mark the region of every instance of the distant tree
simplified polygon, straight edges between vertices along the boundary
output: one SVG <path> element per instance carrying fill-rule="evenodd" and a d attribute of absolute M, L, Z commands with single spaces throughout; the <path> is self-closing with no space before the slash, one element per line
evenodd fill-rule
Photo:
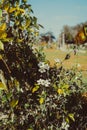
<path fill-rule="evenodd" d="M 79 30 L 81 31 L 78 31 L 77 35 L 75 37 L 75 43 L 78 45 L 85 44 L 87 41 L 87 25 L 83 25 L 83 27 Z"/>
<path fill-rule="evenodd" d="M 55 37 L 53 34 L 53 32 L 50 32 L 49 30 L 49 32 L 41 34 L 41 41 L 45 41 L 46 43 L 50 42 L 51 43 L 54 41 Z"/>
<path fill-rule="evenodd" d="M 87 41 L 85 35 L 84 35 L 84 29 L 82 28 L 87 25 L 87 22 L 81 23 L 74 26 L 68 26 L 68 25 L 65 25 L 63 26 L 62 32 L 64 32 L 65 35 L 65 42 L 70 44 L 70 43 L 79 43 L 80 44 L 86 42 Z M 84 36 L 84 38 L 81 37 Z M 82 40 L 83 39 L 83 40 Z"/>
<path fill-rule="evenodd" d="M 63 31 L 65 35 L 65 42 L 68 43 L 73 43 L 74 41 L 73 35 L 72 32 L 72 28 L 70 26 L 66 25 L 63 27 Z"/>

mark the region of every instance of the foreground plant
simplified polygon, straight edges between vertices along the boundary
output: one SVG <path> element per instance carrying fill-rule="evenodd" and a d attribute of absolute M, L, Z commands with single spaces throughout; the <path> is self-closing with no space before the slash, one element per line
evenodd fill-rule
<path fill-rule="evenodd" d="M 81 74 L 74 67 L 70 70 L 65 70 L 61 63 L 59 68 L 55 65 L 54 67 L 50 67 L 50 66 L 46 60 L 44 55 L 41 50 L 33 50 L 32 47 L 33 47 L 32 43 L 35 39 L 35 34 L 38 30 L 38 26 L 36 17 L 31 17 L 30 13 L 32 12 L 31 6 L 25 2 L 27 0 L 18 1 L 20 0 L 15 0 L 14 3 L 8 0 L 4 0 L 1 4 L 1 9 L 6 11 L 8 20 L 6 24 L 1 23 L 0 27 L 4 36 L 0 35 L 0 105 L 0 129 L 7 130 L 64 130 L 72 130 L 85 129 L 86 127 L 87 112 L 86 108 L 87 106 L 87 102 L 86 98 L 82 94 L 85 87 L 82 80 Z M 64 60 L 66 60 L 71 57 L 67 54 Z"/>

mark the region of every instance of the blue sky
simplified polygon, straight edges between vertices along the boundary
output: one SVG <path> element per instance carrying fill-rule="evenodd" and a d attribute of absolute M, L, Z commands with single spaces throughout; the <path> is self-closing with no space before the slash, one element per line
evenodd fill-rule
<path fill-rule="evenodd" d="M 58 35 L 61 31 L 64 25 L 74 26 L 74 25 L 87 21 L 87 0 L 28 0 L 28 1 L 32 6 L 33 12 L 34 10 L 34 14 L 38 19 L 38 23 L 39 23 L 44 26 L 44 29 L 40 29 L 41 34 L 42 33 L 50 31 L 54 33 L 53 34 L 57 37 Z"/>

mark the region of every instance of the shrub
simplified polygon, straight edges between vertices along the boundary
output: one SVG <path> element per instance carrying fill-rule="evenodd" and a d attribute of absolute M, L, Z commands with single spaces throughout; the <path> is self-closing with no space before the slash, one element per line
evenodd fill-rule
<path fill-rule="evenodd" d="M 26 0 L 18 1 L 20 0 L 15 0 L 13 4 L 11 1 L 5 1 L 1 3 L 1 8 L 7 11 L 8 16 L 10 21 L 7 25 L 2 23 L 0 27 L 4 35 L 0 35 L 0 105 L 0 129 L 7 130 L 61 130 L 86 129 L 87 111 L 86 109 L 87 105 L 87 100 L 84 95 L 82 95 L 85 90 L 85 86 L 82 80 L 81 73 L 77 71 L 77 68 L 73 68 L 70 70 L 66 70 L 61 63 L 59 69 L 56 64 L 52 68 L 46 60 L 43 52 L 42 54 L 42 50 L 32 50 L 33 44 L 32 46 L 31 38 L 35 40 L 35 34 L 39 26 L 38 26 L 36 17 L 31 17 L 30 14 L 32 11 L 31 6 L 26 3 Z M 65 60 L 70 58 L 69 54 L 66 54 Z M 34 32 L 31 31 L 33 28 Z"/>

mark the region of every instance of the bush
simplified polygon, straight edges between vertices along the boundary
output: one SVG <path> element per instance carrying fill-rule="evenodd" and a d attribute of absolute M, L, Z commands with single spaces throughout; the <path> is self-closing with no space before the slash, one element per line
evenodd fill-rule
<path fill-rule="evenodd" d="M 39 26 L 37 23 L 36 17 L 31 17 L 30 14 L 32 10 L 30 5 L 26 5 L 26 0 L 22 0 L 20 5 L 19 0 L 14 0 L 14 4 L 10 1 L 5 0 L 0 7 L 5 9 L 9 15 L 10 21 L 7 25 L 2 23 L 0 27 L 6 35 L 2 37 L 0 34 L 0 92 L 0 111 L 1 109 L 0 116 L 0 129 L 7 130 L 72 130 L 76 130 L 80 129 L 85 130 L 87 126 L 86 127 L 87 113 L 87 98 L 83 94 L 85 90 L 85 86 L 82 80 L 81 73 L 75 68 L 70 69 L 72 70 L 67 70 L 63 67 L 61 63 L 59 69 L 56 64 L 52 68 L 46 60 L 43 52 L 42 54 L 42 50 L 33 50 L 32 46 L 31 38 L 35 40 L 35 34 Z M 67 54 L 65 60 L 69 59 L 71 55 Z M 34 29 L 34 32 L 30 31 Z"/>

